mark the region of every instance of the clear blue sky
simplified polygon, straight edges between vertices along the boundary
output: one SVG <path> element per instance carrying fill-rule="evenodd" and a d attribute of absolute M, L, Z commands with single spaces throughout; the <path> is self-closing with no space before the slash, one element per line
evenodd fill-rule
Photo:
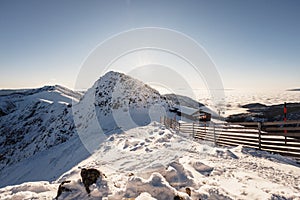
<path fill-rule="evenodd" d="M 60 84 L 72 88 L 82 63 L 89 53 L 98 44 L 107 38 L 122 31 L 134 28 L 147 27 L 161 27 L 173 29 L 184 33 L 193 38 L 205 48 L 216 64 L 224 83 L 225 88 L 259 89 L 269 89 L 274 90 L 300 87 L 300 2 L 295 0 L 282 1 L 274 0 L 253 0 L 233 1 L 229 0 L 209 1 L 192 0 L 178 1 L 143 1 L 139 0 L 115 1 L 100 1 L 54 0 L 50 1 L 40 0 L 0 0 L 0 88 L 15 88 L 38 87 L 47 84 Z"/>

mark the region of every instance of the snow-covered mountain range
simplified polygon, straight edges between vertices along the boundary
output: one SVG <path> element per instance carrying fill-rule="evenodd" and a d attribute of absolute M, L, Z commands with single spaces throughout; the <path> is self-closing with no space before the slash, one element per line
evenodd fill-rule
<path fill-rule="evenodd" d="M 186 199 L 271 199 L 300 198 L 299 180 L 296 178 L 300 176 L 299 166 L 296 162 L 283 157 L 240 147 L 231 150 L 213 147 L 207 144 L 194 141 L 189 136 L 167 129 L 159 123 L 160 117 L 165 116 L 173 117 L 174 113 L 168 111 L 175 104 L 197 108 L 203 108 L 202 104 L 186 97 L 171 95 L 162 95 L 157 91 L 140 81 L 118 72 L 109 72 L 97 80 L 91 88 L 84 93 L 75 92 L 61 86 L 47 86 L 38 89 L 22 90 L 0 90 L 0 181 L 0 199 L 54 199 L 60 182 L 67 180 L 72 181 L 68 185 L 72 192 L 64 193 L 60 199 L 128 199 L 132 198 L 141 199 L 173 199 L 176 194 Z M 90 198 L 86 193 L 80 179 L 80 171 L 81 167 L 90 168 L 95 168 L 106 174 L 106 178 L 90 187 L 92 191 Z M 192 192 L 191 198 L 185 191 L 189 187 Z M 258 182 L 256 186 L 252 186 L 254 181 Z"/>
<path fill-rule="evenodd" d="M 168 99 L 157 91 L 145 84 L 124 74 L 116 72 L 109 72 L 101 77 L 95 83 L 85 94 L 79 92 L 75 92 L 59 85 L 53 86 L 47 86 L 36 89 L 6 90 L 0 90 L 0 177 L 6 176 L 5 172 L 10 166 L 14 167 L 24 160 L 35 159 L 35 155 L 41 152 L 45 152 L 70 140 L 80 140 L 88 151 L 91 152 L 108 136 L 104 135 L 112 132 L 128 130 L 135 127 L 148 124 L 152 121 L 159 121 L 161 116 L 168 115 L 169 108 L 177 98 Z M 7 184 L 13 184 L 16 182 L 7 182 Z M 181 102 L 185 99 L 181 96 Z M 6 184 L 0 182 L 2 186 Z M 50 173 L 49 174 L 45 174 L 46 178 Z M 178 99 L 175 103 L 179 103 Z"/>

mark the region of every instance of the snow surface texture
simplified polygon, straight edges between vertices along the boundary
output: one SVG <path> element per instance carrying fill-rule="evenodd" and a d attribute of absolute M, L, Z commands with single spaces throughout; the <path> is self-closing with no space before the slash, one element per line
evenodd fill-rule
<path fill-rule="evenodd" d="M 59 199 L 152 199 L 171 200 L 176 194 L 186 199 L 300 199 L 300 167 L 295 162 L 286 158 L 251 149 L 240 147 L 229 149 L 218 148 L 187 139 L 188 136 L 165 129 L 163 125 L 154 122 L 147 126 L 135 128 L 121 134 L 113 134 L 103 143 L 95 153 L 75 166 L 54 182 L 29 182 L 0 189 L 0 199 L 51 199 L 55 197 L 59 183 L 68 179 L 72 182 L 66 185 L 72 192 L 64 192 Z M 107 176 L 90 187 L 92 192 L 89 198 L 80 179 L 80 171 L 82 167 L 89 168 L 96 168 Z M 191 198 L 184 192 L 187 187 L 191 189 Z"/>

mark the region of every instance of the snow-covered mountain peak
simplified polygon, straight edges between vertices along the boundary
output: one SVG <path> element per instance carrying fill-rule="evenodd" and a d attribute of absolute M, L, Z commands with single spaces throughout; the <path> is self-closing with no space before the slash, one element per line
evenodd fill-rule
<path fill-rule="evenodd" d="M 115 72 L 109 72 L 98 80 L 95 84 L 95 102 L 98 103 L 98 106 L 104 106 L 107 99 L 109 101 L 108 105 L 113 109 L 117 109 L 125 106 L 126 103 L 129 107 L 144 108 L 148 108 L 154 104 L 152 103 L 157 103 L 161 104 L 162 102 L 159 92 L 140 81 L 124 74 Z"/>
<path fill-rule="evenodd" d="M 89 112 L 95 112 L 99 120 L 104 119 L 107 121 L 112 121 L 105 118 L 113 117 L 116 120 L 120 116 L 133 119 L 133 121 L 139 125 L 145 125 L 149 123 L 155 119 L 150 119 L 153 116 L 150 116 L 155 106 L 160 106 L 163 112 L 167 112 L 169 107 L 169 103 L 164 96 L 161 96 L 158 91 L 138 80 L 124 74 L 116 72 L 109 72 L 96 81 L 92 88 L 87 91 L 78 105 L 81 111 L 86 110 Z M 160 120 L 157 117 L 156 120 Z"/>
<path fill-rule="evenodd" d="M 74 119 L 78 132 L 84 143 L 91 153 L 99 144 L 103 140 L 102 136 L 106 137 L 110 132 L 116 130 L 125 131 L 135 127 L 149 124 L 152 121 L 159 121 L 161 116 L 165 116 L 168 111 L 169 113 L 169 103 L 165 97 L 160 95 L 159 92 L 140 81 L 124 74 L 116 72 L 108 72 L 94 83 L 94 85 L 86 92 L 81 100 L 77 105 L 73 107 Z"/>
<path fill-rule="evenodd" d="M 108 97 L 108 98 L 112 97 L 112 99 L 114 95 L 123 95 L 123 96 L 128 98 L 128 100 L 131 96 L 132 98 L 137 97 L 142 98 L 146 98 L 149 96 L 160 96 L 159 92 L 142 82 L 129 76 L 122 73 L 110 71 L 98 79 L 94 84 L 88 91 L 85 96 L 92 95 L 94 95 L 96 100 L 99 102 L 102 99 Z M 117 94 L 119 92 L 122 94 Z"/>

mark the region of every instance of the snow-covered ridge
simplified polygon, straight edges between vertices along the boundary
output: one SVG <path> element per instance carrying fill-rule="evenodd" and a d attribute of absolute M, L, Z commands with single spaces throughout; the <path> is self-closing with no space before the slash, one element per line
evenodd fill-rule
<path fill-rule="evenodd" d="M 18 90 L 0 90 L 0 169 L 6 166 L 20 161 L 33 155 L 38 152 L 64 142 L 76 132 L 72 118 L 71 109 L 73 101 L 78 101 L 81 95 L 61 86 L 55 85 L 57 86 L 46 86 L 38 89 Z"/>
<path fill-rule="evenodd" d="M 40 88 L 28 89 L 8 89 L 0 90 L 0 96 L 23 95 L 32 95 L 36 93 L 38 93 L 46 91 L 55 91 L 55 90 L 73 98 L 80 99 L 81 95 L 80 93 L 76 92 L 73 91 L 65 87 L 59 85 L 56 85 L 52 86 L 45 86 Z"/>
<path fill-rule="evenodd" d="M 82 95 L 81 93 L 77 92 L 75 92 L 69 89 L 59 85 L 54 85 L 56 86 L 46 86 L 39 88 L 34 89 L 6 90 L 0 90 L 0 116 L 4 115 L 16 110 L 17 109 L 21 109 L 19 108 L 23 106 L 21 104 L 27 103 L 26 102 L 26 100 L 30 100 L 39 99 L 44 100 L 49 103 L 58 102 L 71 104 L 72 100 L 76 102 L 78 102 Z"/>

